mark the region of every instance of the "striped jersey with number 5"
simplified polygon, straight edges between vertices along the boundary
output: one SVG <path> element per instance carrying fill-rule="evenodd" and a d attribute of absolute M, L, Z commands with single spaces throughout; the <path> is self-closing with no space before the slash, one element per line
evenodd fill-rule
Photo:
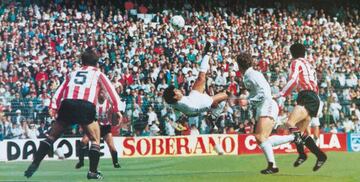
<path fill-rule="evenodd" d="M 67 99 L 76 99 L 88 101 L 96 105 L 98 101 L 98 96 L 101 90 L 105 93 L 106 97 L 111 103 L 114 112 L 118 112 L 124 108 L 124 104 L 121 100 L 110 81 L 104 74 L 95 67 L 89 66 L 84 66 L 77 70 L 70 73 L 54 94 L 50 104 L 50 108 L 55 109 L 59 108 L 62 100 Z"/>

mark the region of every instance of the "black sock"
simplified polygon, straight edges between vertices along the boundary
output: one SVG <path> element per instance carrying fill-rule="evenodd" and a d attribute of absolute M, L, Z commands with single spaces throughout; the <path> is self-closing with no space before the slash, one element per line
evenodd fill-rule
<path fill-rule="evenodd" d="M 118 156 L 117 151 L 111 151 L 111 153 L 113 164 L 119 163 L 118 162 Z"/>
<path fill-rule="evenodd" d="M 295 143 L 297 150 L 297 151 L 299 155 L 299 157 L 303 157 L 302 158 L 306 156 L 306 155 L 304 151 L 304 145 L 302 144 Z"/>
<path fill-rule="evenodd" d="M 92 144 L 89 151 L 89 166 L 90 172 L 94 172 L 93 173 L 97 172 L 98 162 L 99 164 L 100 150 L 100 146 L 96 144 Z"/>
<path fill-rule="evenodd" d="M 39 148 L 34 155 L 34 158 L 33 163 L 37 165 L 39 165 L 43 159 L 49 152 L 52 147 L 53 143 L 53 141 L 47 138 L 47 139 L 44 140 L 40 142 L 40 144 Z"/>
<path fill-rule="evenodd" d="M 81 142 L 80 142 L 79 157 L 79 162 L 83 163 L 84 162 L 84 158 L 85 152 L 87 148 L 87 144 L 85 144 Z"/>
<path fill-rule="evenodd" d="M 318 146 L 317 146 L 312 138 L 312 137 L 306 135 L 304 136 L 303 137 L 303 141 L 305 142 L 305 146 L 314 154 L 318 157 L 320 157 L 324 154 L 323 153 Z"/>

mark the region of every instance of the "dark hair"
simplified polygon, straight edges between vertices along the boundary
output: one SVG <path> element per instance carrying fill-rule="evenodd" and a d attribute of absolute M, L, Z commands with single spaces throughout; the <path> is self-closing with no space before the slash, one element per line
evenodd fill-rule
<path fill-rule="evenodd" d="M 164 97 L 166 103 L 171 104 L 173 104 L 177 102 L 178 101 L 174 98 L 175 94 L 174 89 L 175 91 L 175 86 L 173 85 L 171 85 L 165 89 L 163 93 L 163 97 Z"/>
<path fill-rule="evenodd" d="M 247 70 L 248 68 L 252 66 L 253 62 L 252 56 L 248 53 L 239 53 L 241 54 L 237 55 L 236 60 L 237 63 L 239 68 L 243 70 Z"/>
<path fill-rule="evenodd" d="M 98 57 L 94 50 L 93 51 L 92 47 L 88 47 L 82 54 L 81 57 L 82 65 L 87 66 L 96 66 L 98 62 Z"/>
<path fill-rule="evenodd" d="M 295 43 L 291 45 L 290 50 L 291 54 L 294 59 L 301 57 L 305 57 L 305 46 L 303 44 L 297 43 Z"/>

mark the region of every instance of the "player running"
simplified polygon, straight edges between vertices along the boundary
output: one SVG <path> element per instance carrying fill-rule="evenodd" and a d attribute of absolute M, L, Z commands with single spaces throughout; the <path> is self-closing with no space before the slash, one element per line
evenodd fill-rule
<path fill-rule="evenodd" d="M 112 134 L 111 132 L 112 118 L 113 117 L 109 116 L 109 112 L 112 108 L 110 102 L 106 100 L 103 93 L 101 91 L 99 98 L 98 103 L 96 106 L 97 119 L 100 125 L 100 134 L 101 136 L 105 141 L 109 148 L 111 155 L 114 168 L 120 168 L 120 164 L 118 162 L 118 154 L 114 144 Z M 89 141 L 89 138 L 85 133 L 81 141 L 80 145 L 79 156 L 79 160 L 75 167 L 77 169 L 78 169 L 84 166 L 84 154 L 87 149 Z M 126 109 L 122 108 L 121 108 L 122 111 Z"/>
<path fill-rule="evenodd" d="M 206 54 L 208 53 L 211 47 L 211 43 L 207 42 L 204 50 L 205 56 L 204 55 L 201 63 L 199 75 L 193 86 L 191 91 L 188 96 L 184 96 L 181 90 L 176 89 L 174 85 L 170 85 L 169 87 L 165 89 L 163 95 L 165 102 L 171 105 L 175 109 L 183 113 L 188 116 L 194 116 L 198 115 L 203 112 L 209 111 L 212 107 L 216 107 L 219 103 L 228 99 L 229 94 L 224 92 L 211 96 L 205 93 L 206 75 L 209 68 L 209 62 L 210 56 Z M 221 110 L 222 107 L 218 107 L 211 113 L 218 113 L 218 110 Z M 225 106 L 225 103 L 220 105 Z"/>
<path fill-rule="evenodd" d="M 285 124 L 289 127 L 289 131 L 295 134 L 295 141 L 299 156 L 293 165 L 296 167 L 302 164 L 307 158 L 307 156 L 304 152 L 304 144 L 312 153 L 316 155 L 317 159 L 315 166 L 313 167 L 313 171 L 316 171 L 321 168 L 324 163 L 326 162 L 327 158 L 326 154 L 319 149 L 316 145 L 313 139 L 308 135 L 304 132 L 307 128 L 311 119 L 318 116 L 320 111 L 320 100 L 318 96 L 318 89 L 316 73 L 315 69 L 312 66 L 305 58 L 305 48 L 303 44 L 295 43 L 290 47 L 290 51 L 293 58 L 290 67 L 290 72 L 289 81 L 283 89 L 275 98 L 280 97 L 285 97 L 289 95 L 295 86 L 299 92 L 297 99 L 297 104 L 294 108 Z"/>
<path fill-rule="evenodd" d="M 54 111 L 57 111 L 57 117 L 46 139 L 40 142 L 40 145 L 37 151 L 34 155 L 33 161 L 23 175 L 29 178 L 35 173 L 44 157 L 47 155 L 52 148 L 53 143 L 58 139 L 68 126 L 74 123 L 81 125 L 91 142 L 91 146 L 89 152 L 89 170 L 87 174 L 87 179 L 103 179 L 103 175 L 97 170 L 100 156 L 100 130 L 98 122 L 96 122 L 96 107 L 98 100 L 98 96 L 101 90 L 105 92 L 108 100 L 110 100 L 113 107 L 114 112 L 121 118 L 120 108 L 122 108 L 120 99 L 114 88 L 108 78 L 100 71 L 96 68 L 98 60 L 96 53 L 88 47 L 82 55 L 81 54 L 82 67 L 79 69 L 70 73 L 55 93 L 50 104 L 50 114 L 54 116 Z"/>
<path fill-rule="evenodd" d="M 279 172 L 279 170 L 276 166 L 274 154 L 272 147 L 275 146 L 292 141 L 295 139 L 294 135 L 278 136 L 273 136 L 269 137 L 275 124 L 275 119 L 276 121 L 279 112 L 277 103 L 272 99 L 271 90 L 270 86 L 263 74 L 257 71 L 252 68 L 253 60 L 250 54 L 246 53 L 240 53 L 236 59 L 239 69 L 244 75 L 243 81 L 245 86 L 249 92 L 248 102 L 250 107 L 256 109 L 256 119 L 257 121 L 255 133 L 255 137 L 257 142 L 263 151 L 268 162 L 268 166 L 266 169 L 259 171 L 263 174 L 271 174 Z"/>

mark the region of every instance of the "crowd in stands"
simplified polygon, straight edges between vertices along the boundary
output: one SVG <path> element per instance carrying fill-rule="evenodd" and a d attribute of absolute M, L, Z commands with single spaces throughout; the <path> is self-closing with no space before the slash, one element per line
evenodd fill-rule
<path fill-rule="evenodd" d="M 260 70 L 270 82 L 273 94 L 277 94 L 288 80 L 290 57 L 289 46 L 295 42 L 303 43 L 307 49 L 307 58 L 316 67 L 321 99 L 325 104 L 320 119 L 322 132 L 360 132 L 360 28 L 359 7 L 347 4 L 338 5 L 335 10 L 308 6 L 304 7 L 296 2 L 269 1 L 263 9 L 261 3 L 254 5 L 238 0 L 234 4 L 211 1 L 165 1 L 161 0 L 145 1 L 137 1 L 79 0 L 81 1 L 59 0 L 48 1 L 36 0 L 13 1 L 3 0 L 0 5 L 0 138 L 29 138 L 44 137 L 54 119 L 48 116 L 48 106 L 52 95 L 64 79 L 65 74 L 80 67 L 79 56 L 84 49 L 89 46 L 95 47 L 100 57 L 98 66 L 112 81 L 122 99 L 126 101 L 126 116 L 120 126 L 115 127 L 114 132 L 124 136 L 183 135 L 194 133 L 252 133 L 254 129 L 254 114 L 247 104 L 247 93 L 242 83 L 242 73 L 238 71 L 234 58 L 240 52 L 249 51 L 257 61 L 256 69 Z M 207 77 L 206 91 L 210 96 L 224 89 L 230 89 L 233 94 L 226 105 L 223 116 L 214 120 L 210 119 L 205 114 L 197 117 L 184 118 L 165 103 L 162 97 L 163 90 L 171 83 L 188 94 L 198 74 L 203 47 L 208 39 L 213 42 L 216 49 L 212 54 L 210 62 L 211 67 Z M 295 91 L 290 97 L 277 99 L 280 109 L 278 124 L 284 123 L 295 102 L 297 95 Z M 183 15 L 187 25 L 181 30 L 174 30 L 169 24 L 169 19 L 174 15 Z M 80 135 L 80 128 L 75 125 L 69 130 L 68 135 Z M 145 13 L 151 14 L 150 22 L 136 16 Z"/>

